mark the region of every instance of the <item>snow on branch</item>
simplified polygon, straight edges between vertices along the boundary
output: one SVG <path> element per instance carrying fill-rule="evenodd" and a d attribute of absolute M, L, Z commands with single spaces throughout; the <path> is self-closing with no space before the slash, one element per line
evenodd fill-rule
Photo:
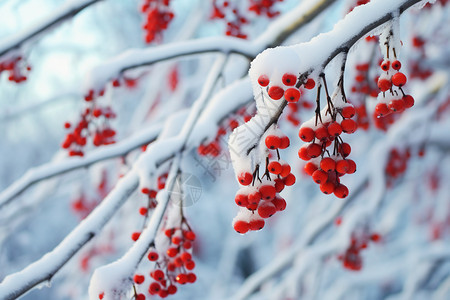
<path fill-rule="evenodd" d="M 16 181 L 1 193 L 0 194 L 0 209 L 2 209 L 8 204 L 18 195 L 32 185 L 43 180 L 51 178 L 79 168 L 86 167 L 97 162 L 124 155 L 133 150 L 141 146 L 149 143 L 155 140 L 162 128 L 162 124 L 156 124 L 147 129 L 141 131 L 130 138 L 119 143 L 102 147 L 93 151 L 84 157 L 80 158 L 70 158 L 63 161 L 51 162 L 28 170 L 21 178 Z"/>
<path fill-rule="evenodd" d="M 11 51 L 18 50 L 26 44 L 30 44 L 36 40 L 45 32 L 59 25 L 64 21 L 74 16 L 87 7 L 100 1 L 101 0 L 69 0 L 60 7 L 45 17 L 37 23 L 33 24 L 10 37 L 0 41 L 0 58 Z"/>
<path fill-rule="evenodd" d="M 152 175 L 161 159 L 166 160 L 173 158 L 179 153 L 191 150 L 196 141 L 201 141 L 214 135 L 218 127 L 217 123 L 230 113 L 248 102 L 251 96 L 249 78 L 240 79 L 211 97 L 211 93 L 226 61 L 225 57 L 220 57 L 209 75 L 209 83 L 205 85 L 201 96 L 190 109 L 190 114 L 186 120 L 175 122 L 173 118 L 167 120 L 165 127 L 178 126 L 180 133 L 176 136 L 161 138 L 152 143 L 137 161 L 133 164 L 133 168 L 121 179 L 117 185 L 91 214 L 83 221 L 53 250 L 21 271 L 7 276 L 0 285 L 0 299 L 14 299 L 43 282 L 50 280 L 62 266 L 66 264 L 89 240 L 101 230 L 106 223 L 127 199 L 138 186 L 140 179 L 139 175 L 147 177 Z M 216 110 L 209 108 L 210 104 L 215 107 L 220 103 L 227 103 L 226 109 Z M 198 120 L 202 127 L 198 127 Z"/>

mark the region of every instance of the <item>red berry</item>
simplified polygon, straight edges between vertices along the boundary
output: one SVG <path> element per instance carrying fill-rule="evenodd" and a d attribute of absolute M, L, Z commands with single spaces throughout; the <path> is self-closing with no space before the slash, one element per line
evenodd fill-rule
<path fill-rule="evenodd" d="M 150 295 L 154 295 L 158 293 L 161 289 L 161 287 L 159 283 L 155 282 L 154 282 L 150 284 L 149 289 L 149 293 Z"/>
<path fill-rule="evenodd" d="M 163 271 L 159 269 L 158 269 L 154 271 L 150 274 L 152 278 L 158 281 L 162 281 L 163 280 L 165 276 Z"/>
<path fill-rule="evenodd" d="M 69 122 L 65 122 L 64 125 L 65 128 L 68 129 L 72 126 L 71 125 Z"/>
<path fill-rule="evenodd" d="M 174 285 L 170 285 L 167 290 L 170 295 L 176 294 L 177 290 L 177 287 Z"/>
<path fill-rule="evenodd" d="M 298 154 L 299 158 L 306 161 L 310 160 L 311 158 L 308 154 L 307 146 L 304 146 L 299 149 Z"/>
<path fill-rule="evenodd" d="M 348 156 L 351 152 L 351 146 L 347 143 L 342 143 L 340 148 L 340 152 L 341 154 L 344 158 Z"/>
<path fill-rule="evenodd" d="M 380 234 L 376 233 L 373 233 L 370 237 L 371 240 L 376 243 L 377 241 L 378 243 L 381 239 L 381 238 Z"/>
<path fill-rule="evenodd" d="M 356 111 L 354 107 L 352 106 L 345 106 L 347 107 L 343 107 L 341 113 L 344 118 L 351 118 L 355 115 Z"/>
<path fill-rule="evenodd" d="M 347 159 L 348 165 L 348 169 L 347 174 L 352 174 L 356 172 L 356 164 L 353 160 L 349 159 Z"/>
<path fill-rule="evenodd" d="M 406 96 L 402 96 L 404 97 L 402 98 L 404 102 L 405 108 L 409 108 L 413 106 L 414 104 L 414 98 L 410 95 L 404 95 Z"/>
<path fill-rule="evenodd" d="M 100 293 L 98 297 L 100 298 L 98 299 L 103 299 L 104 297 L 104 292 Z"/>
<path fill-rule="evenodd" d="M 196 237 L 195 233 L 193 231 L 189 230 L 188 231 L 184 231 L 183 233 L 184 237 L 188 239 L 189 240 L 194 241 Z"/>
<path fill-rule="evenodd" d="M 248 202 L 248 197 L 245 195 L 241 194 L 237 194 L 235 197 L 235 202 L 238 206 L 245 207 L 248 205 L 249 201 Z"/>
<path fill-rule="evenodd" d="M 328 175 L 325 171 L 321 170 L 317 169 L 319 170 L 314 171 L 312 175 L 312 180 L 318 184 L 320 184 L 326 182 Z"/>
<path fill-rule="evenodd" d="M 261 219 L 257 219 L 255 220 L 251 220 L 249 224 L 251 230 L 256 231 L 256 230 L 260 230 L 264 227 L 265 223 L 265 221 Z"/>
<path fill-rule="evenodd" d="M 403 73 L 399 72 L 393 75 L 391 80 L 393 85 L 401 87 L 402 86 L 406 84 L 407 80 L 406 76 Z"/>
<path fill-rule="evenodd" d="M 392 87 L 392 85 L 391 81 L 385 78 L 379 78 L 378 82 L 378 86 L 381 91 L 384 92 L 388 90 Z"/>
<path fill-rule="evenodd" d="M 148 210 L 146 207 L 142 207 L 139 209 L 139 213 L 144 216 L 147 214 Z"/>
<path fill-rule="evenodd" d="M 388 104 L 388 108 L 393 111 L 396 112 L 401 112 L 405 110 L 405 105 L 403 99 L 395 99 L 389 102 L 391 103 Z"/>
<path fill-rule="evenodd" d="M 140 232 L 133 232 L 131 236 L 131 238 L 133 241 L 137 241 L 138 240 L 140 236 Z"/>
<path fill-rule="evenodd" d="M 286 136 L 282 136 L 284 137 L 280 138 L 280 142 L 279 149 L 285 149 L 289 147 L 290 145 L 290 141 L 288 137 Z"/>
<path fill-rule="evenodd" d="M 268 218 L 275 214 L 277 210 L 274 204 L 270 203 L 272 202 L 265 201 L 260 204 L 258 208 L 258 213 L 260 217 L 264 218 Z"/>
<path fill-rule="evenodd" d="M 239 220 L 235 222 L 233 226 L 236 232 L 237 231 L 239 233 L 244 234 L 249 231 L 250 228 L 249 223 L 248 223 L 244 221 Z"/>
<path fill-rule="evenodd" d="M 269 82 L 270 82 L 268 77 L 265 75 L 260 75 L 258 79 L 258 82 L 260 86 L 264 87 L 268 86 Z"/>
<path fill-rule="evenodd" d="M 385 62 L 384 60 L 380 66 L 383 71 L 388 71 L 390 67 L 390 62 L 389 60 L 385 60 Z"/>
<path fill-rule="evenodd" d="M 195 267 L 195 262 L 193 260 L 189 260 L 191 261 L 188 261 L 184 264 L 187 270 L 193 270 Z"/>
<path fill-rule="evenodd" d="M 346 119 L 341 122 L 341 127 L 343 132 L 348 133 L 350 134 L 355 132 L 357 128 L 357 124 L 354 120 L 350 119 Z"/>
<path fill-rule="evenodd" d="M 291 168 L 289 164 L 286 164 L 282 165 L 282 170 L 280 174 L 280 176 L 284 177 L 288 176 L 291 171 Z"/>
<path fill-rule="evenodd" d="M 314 163 L 310 162 L 309 162 L 305 165 L 304 169 L 305 173 L 311 176 L 312 176 L 313 173 L 318 169 L 316 165 Z"/>
<path fill-rule="evenodd" d="M 307 89 L 313 89 L 315 86 L 315 81 L 312 79 L 310 78 L 305 82 L 304 87 Z"/>
<path fill-rule="evenodd" d="M 135 300 L 145 300 L 146 298 L 144 294 L 138 294 L 137 293 L 136 298 Z"/>
<path fill-rule="evenodd" d="M 246 186 L 251 184 L 253 180 L 253 175 L 251 173 L 247 172 L 243 172 L 238 176 L 238 180 L 242 185 Z"/>
<path fill-rule="evenodd" d="M 314 139 L 315 135 L 314 131 L 312 128 L 306 127 L 301 127 L 299 131 L 299 136 L 302 141 L 306 142 L 310 142 Z"/>
<path fill-rule="evenodd" d="M 329 134 L 327 128 L 323 126 L 321 126 L 315 130 L 315 137 L 320 140 L 324 140 L 328 138 L 329 136 Z"/>
<path fill-rule="evenodd" d="M 273 203 L 277 210 L 278 211 L 283 211 L 286 207 L 287 206 L 286 202 L 283 198 L 279 197 L 277 197 L 272 201 L 272 205 Z"/>
<path fill-rule="evenodd" d="M 274 186 L 268 185 L 264 185 L 260 187 L 259 186 L 259 191 L 261 195 L 262 199 L 267 200 L 271 200 L 275 197 L 276 191 Z"/>
<path fill-rule="evenodd" d="M 158 292 L 158 296 L 162 298 L 166 298 L 168 296 L 168 292 L 165 290 L 161 290 Z"/>
<path fill-rule="evenodd" d="M 308 145 L 307 149 L 307 153 L 309 157 L 314 158 L 320 156 L 322 152 L 322 148 L 319 144 L 313 143 L 309 145 Z"/>
<path fill-rule="evenodd" d="M 249 203 L 250 204 L 255 205 L 259 204 L 260 201 L 262 197 L 260 192 L 258 191 L 253 191 L 255 192 L 251 192 L 248 196 L 248 204 L 246 205 L 247 207 Z"/>
<path fill-rule="evenodd" d="M 320 185 L 320 190 L 325 194 L 329 194 L 333 193 L 335 188 L 334 184 L 328 181 Z"/>
<path fill-rule="evenodd" d="M 285 187 L 285 185 L 282 179 L 277 178 L 277 179 L 274 180 L 275 184 L 275 188 L 277 193 L 280 193 Z"/>
<path fill-rule="evenodd" d="M 299 90 L 296 88 L 290 88 L 285 91 L 284 96 L 287 102 L 294 103 L 298 102 L 298 99 L 299 101 L 301 95 L 300 90 Z"/>
<path fill-rule="evenodd" d="M 144 282 L 145 278 L 145 276 L 136 274 L 133 279 L 136 284 L 142 284 Z"/>
<path fill-rule="evenodd" d="M 349 192 L 347 187 L 345 185 L 341 184 L 339 184 L 334 190 L 334 195 L 339 198 L 345 198 L 347 197 Z"/>
<path fill-rule="evenodd" d="M 282 169 L 282 168 L 281 164 L 277 161 L 273 161 L 269 163 L 268 168 L 269 172 L 277 175 L 281 173 Z"/>
<path fill-rule="evenodd" d="M 150 189 L 144 187 L 144 188 L 141 189 L 141 192 L 145 194 L 150 194 Z"/>
<path fill-rule="evenodd" d="M 288 174 L 284 179 L 284 182 L 286 186 L 291 186 L 295 183 L 296 179 L 294 175 L 292 173 Z"/>
<path fill-rule="evenodd" d="M 176 248 L 168 248 L 167 251 L 167 255 L 170 257 L 175 257 L 178 253 L 178 249 Z"/>
<path fill-rule="evenodd" d="M 400 61 L 396 60 L 392 62 L 392 67 L 393 69 L 398 71 L 399 69 L 400 71 L 401 65 Z"/>
<path fill-rule="evenodd" d="M 320 167 L 323 171 L 327 172 L 332 171 L 334 171 L 336 167 L 336 163 L 335 160 L 329 157 L 326 157 L 322 159 L 320 163 Z"/>
<path fill-rule="evenodd" d="M 347 160 L 339 160 L 336 164 L 336 171 L 341 174 L 346 174 L 349 169 L 349 164 Z"/>
<path fill-rule="evenodd" d="M 180 258 L 185 262 L 192 260 L 192 255 L 190 253 L 186 252 L 185 252 L 181 254 Z"/>
<path fill-rule="evenodd" d="M 296 84 L 297 79 L 296 75 L 287 73 L 285 73 L 282 77 L 282 81 L 284 85 L 288 86 L 292 86 Z"/>
<path fill-rule="evenodd" d="M 197 279 L 196 275 L 193 273 L 188 273 L 187 276 L 187 281 L 191 283 L 194 283 Z"/>
<path fill-rule="evenodd" d="M 159 257 L 158 253 L 154 251 L 151 251 L 150 253 L 149 251 L 148 258 L 151 261 L 157 261 Z"/>
<path fill-rule="evenodd" d="M 328 125 L 327 128 L 328 134 L 331 136 L 339 136 L 342 132 L 342 128 L 338 122 L 333 121 L 333 122 Z"/>
<path fill-rule="evenodd" d="M 280 146 L 281 140 L 278 136 L 272 135 L 268 135 L 265 140 L 265 143 L 266 147 L 273 150 L 279 148 Z"/>
<path fill-rule="evenodd" d="M 391 111 L 385 103 L 378 103 L 375 107 L 375 115 L 378 117 L 382 117 L 390 114 L 391 112 Z"/>
<path fill-rule="evenodd" d="M 270 98 L 274 100 L 278 100 L 282 98 L 284 94 L 284 89 L 278 86 L 271 86 L 268 91 L 268 94 Z"/>

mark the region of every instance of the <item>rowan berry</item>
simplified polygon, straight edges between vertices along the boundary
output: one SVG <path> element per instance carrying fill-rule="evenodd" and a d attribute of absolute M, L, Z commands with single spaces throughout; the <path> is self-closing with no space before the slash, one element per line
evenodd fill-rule
<path fill-rule="evenodd" d="M 255 220 L 251 220 L 249 224 L 251 230 L 256 231 L 256 230 L 260 230 L 264 227 L 265 223 L 265 221 L 261 219 L 253 219 Z"/>
<path fill-rule="evenodd" d="M 388 104 L 382 103 L 378 103 L 375 107 L 375 115 L 378 117 L 382 117 L 390 114 L 391 112 L 391 111 L 387 105 Z"/>
<path fill-rule="evenodd" d="M 336 167 L 336 163 L 335 160 L 329 157 L 326 157 L 322 159 L 320 163 L 320 167 L 323 171 L 327 172 L 332 171 L 334 171 Z"/>
<path fill-rule="evenodd" d="M 344 108 L 343 106 L 341 113 L 344 118 L 352 118 L 356 113 L 356 111 L 354 107 L 352 106 L 345 106 Z"/>
<path fill-rule="evenodd" d="M 282 77 L 282 81 L 284 85 L 288 86 L 292 86 L 296 84 L 297 79 L 296 75 L 288 73 L 285 73 Z"/>
<path fill-rule="evenodd" d="M 133 232 L 131 236 L 131 238 L 133 241 L 137 241 L 139 238 L 141 233 L 139 232 Z"/>
<path fill-rule="evenodd" d="M 244 221 L 239 220 L 235 222 L 233 226 L 236 232 L 243 234 L 244 234 L 249 231 L 250 227 L 249 223 L 248 223 Z"/>
<path fill-rule="evenodd" d="M 280 142 L 279 149 L 285 149 L 289 147 L 290 145 L 290 141 L 288 137 L 286 136 L 284 136 L 280 138 Z"/>
<path fill-rule="evenodd" d="M 259 186 L 259 191 L 261 194 L 261 198 L 265 200 L 271 200 L 275 197 L 276 191 L 274 186 L 268 185 L 264 185 L 260 187 Z"/>
<path fill-rule="evenodd" d="M 402 96 L 404 97 L 402 98 L 404 102 L 405 108 L 409 108 L 413 106 L 414 104 L 414 98 L 410 95 L 404 95 L 406 96 Z"/>
<path fill-rule="evenodd" d="M 403 73 L 399 72 L 395 74 L 394 74 L 391 79 L 393 85 L 401 87 L 402 86 L 406 84 L 407 80 L 406 76 Z"/>
<path fill-rule="evenodd" d="M 277 211 L 281 211 L 285 210 L 285 209 L 287 205 L 286 201 L 282 198 L 280 197 L 276 197 L 272 202 L 277 210 Z"/>
<path fill-rule="evenodd" d="M 349 192 L 347 187 L 345 185 L 341 184 L 339 184 L 334 190 L 334 195 L 339 198 L 343 198 L 347 197 Z"/>
<path fill-rule="evenodd" d="M 400 71 L 401 66 L 401 62 L 397 60 L 396 60 L 392 62 L 392 67 L 393 69 L 398 71 L 399 69 Z"/>
<path fill-rule="evenodd" d="M 273 204 L 270 202 L 266 201 L 261 203 L 258 208 L 258 213 L 260 217 L 264 218 L 268 218 L 275 214 L 277 210 L 274 204 Z"/>
<path fill-rule="evenodd" d="M 284 182 L 286 186 L 293 186 L 291 185 L 295 184 L 296 179 L 294 175 L 291 173 L 289 174 L 284 178 Z"/>
<path fill-rule="evenodd" d="M 343 121 L 342 119 L 341 125 L 342 131 L 349 134 L 354 133 L 356 130 L 358 125 L 357 124 L 354 120 L 350 119 L 344 119 Z"/>
<path fill-rule="evenodd" d="M 394 99 L 393 101 L 392 99 L 388 105 L 388 108 L 393 111 L 396 112 L 401 112 L 405 110 L 405 105 L 403 100 L 401 99 Z"/>
<path fill-rule="evenodd" d="M 258 82 L 260 86 L 264 87 L 268 86 L 269 82 L 270 82 L 268 77 L 265 75 L 260 75 L 258 79 Z"/>
<path fill-rule="evenodd" d="M 329 134 L 327 128 L 325 126 L 321 126 L 315 130 L 315 137 L 320 140 L 324 140 L 328 138 L 329 136 Z"/>
<path fill-rule="evenodd" d="M 248 205 L 249 201 L 248 202 L 248 197 L 246 195 L 238 194 L 237 194 L 235 198 L 235 202 L 238 206 L 245 207 Z"/>
<path fill-rule="evenodd" d="M 282 98 L 284 94 L 284 89 L 278 86 L 271 86 L 268 91 L 268 94 L 270 98 L 274 100 L 278 100 Z"/>
<path fill-rule="evenodd" d="M 322 148 L 319 144 L 313 143 L 311 143 L 311 144 L 307 146 L 307 153 L 309 157 L 314 158 L 320 156 L 320 155 L 322 152 Z"/>
<path fill-rule="evenodd" d="M 310 142 L 314 139 L 315 135 L 314 131 L 312 128 L 306 127 L 301 127 L 299 131 L 299 136 L 302 141 L 306 142 Z"/>
<path fill-rule="evenodd" d="M 328 179 L 328 175 L 325 171 L 317 169 L 317 170 L 313 172 L 312 177 L 313 181 L 317 183 L 318 184 L 324 183 Z"/>
<path fill-rule="evenodd" d="M 307 89 L 313 89 L 315 86 L 315 81 L 312 79 L 310 78 L 305 82 L 304 87 Z"/>
<path fill-rule="evenodd" d="M 338 160 L 336 164 L 336 171 L 341 174 L 344 174 L 348 172 L 349 168 L 349 164 L 347 160 Z"/>
<path fill-rule="evenodd" d="M 312 176 L 312 175 L 318 168 L 314 163 L 310 162 L 308 162 L 304 167 L 304 169 L 305 173 L 311 176 Z"/>
<path fill-rule="evenodd" d="M 285 91 L 284 96 L 287 102 L 292 103 L 297 103 L 300 98 L 301 94 L 299 89 L 295 88 L 289 88 Z"/>
<path fill-rule="evenodd" d="M 149 251 L 148 258 L 151 261 L 157 261 L 159 257 L 158 253 L 154 251 L 151 251 L 150 253 Z"/>
<path fill-rule="evenodd" d="M 320 185 L 320 190 L 325 194 L 330 194 L 334 192 L 335 186 L 334 184 L 328 181 L 321 184 Z"/>
<path fill-rule="evenodd" d="M 327 129 L 329 136 L 338 136 L 342 133 L 342 129 L 341 125 L 337 122 L 334 121 L 328 125 L 327 128 Z"/>
<path fill-rule="evenodd" d="M 136 274 L 133 279 L 136 284 L 142 284 L 145 280 L 145 276 Z"/>
<path fill-rule="evenodd" d="M 380 66 L 383 71 L 388 71 L 390 67 L 390 61 L 388 60 L 386 60 L 382 62 Z"/>
<path fill-rule="evenodd" d="M 253 180 L 253 175 L 251 173 L 247 172 L 243 172 L 238 176 L 238 180 L 242 185 L 246 186 L 251 184 Z"/>
<path fill-rule="evenodd" d="M 311 159 L 311 158 L 308 153 L 307 146 L 304 146 L 299 149 L 298 154 L 299 158 L 305 161 L 307 161 Z"/>
<path fill-rule="evenodd" d="M 279 148 L 280 146 L 281 140 L 278 136 L 274 135 L 268 135 L 265 139 L 265 143 L 266 147 L 273 150 Z"/>
<path fill-rule="evenodd" d="M 268 168 L 269 172 L 277 175 L 281 173 L 282 169 L 282 168 L 281 164 L 277 161 L 273 161 L 268 164 Z"/>
<path fill-rule="evenodd" d="M 381 91 L 384 92 L 388 90 L 392 87 L 392 82 L 389 80 L 385 78 L 380 78 L 378 81 L 378 86 Z"/>

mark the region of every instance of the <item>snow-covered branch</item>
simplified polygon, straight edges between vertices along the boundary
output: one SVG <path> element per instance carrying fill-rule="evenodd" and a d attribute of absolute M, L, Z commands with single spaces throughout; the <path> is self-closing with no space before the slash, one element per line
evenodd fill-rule
<path fill-rule="evenodd" d="M 45 17 L 37 23 L 33 24 L 10 37 L 6 38 L 0 42 L 0 58 L 10 51 L 18 50 L 26 44 L 30 44 L 40 37 L 45 32 L 56 27 L 66 20 L 71 18 L 89 6 L 102 0 L 69 0 L 53 12 Z"/>

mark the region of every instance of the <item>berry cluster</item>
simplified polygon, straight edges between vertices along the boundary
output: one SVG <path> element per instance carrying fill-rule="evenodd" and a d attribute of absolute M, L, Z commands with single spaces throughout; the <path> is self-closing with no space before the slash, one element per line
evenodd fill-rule
<path fill-rule="evenodd" d="M 386 130 L 388 124 L 393 122 L 395 119 L 384 119 L 382 118 L 394 113 L 400 113 L 414 105 L 414 98 L 410 95 L 406 95 L 402 89 L 407 81 L 406 75 L 400 71 L 402 64 L 397 58 L 395 48 L 390 49 L 389 43 L 386 43 L 386 54 L 385 59 L 381 62 L 380 67 L 383 72 L 378 79 L 377 84 L 381 92 L 378 97 L 378 101 L 379 101 L 375 107 L 374 114 L 374 118 L 376 127 L 381 129 Z M 393 55 L 393 60 L 389 57 Z"/>
<path fill-rule="evenodd" d="M 388 186 L 397 178 L 406 171 L 408 162 L 410 157 L 411 157 L 411 153 L 409 149 L 400 150 L 402 149 L 393 148 L 390 152 L 387 164 L 385 168 L 385 173 L 387 177 Z"/>
<path fill-rule="evenodd" d="M 263 228 L 266 222 L 263 220 L 270 217 L 278 211 L 283 211 L 286 207 L 286 201 L 278 194 L 287 186 L 294 185 L 296 178 L 291 172 L 291 168 L 289 164 L 281 160 L 279 154 L 279 149 L 286 149 L 290 144 L 289 138 L 283 134 L 279 129 L 274 127 L 266 133 L 264 140 L 267 155 L 266 159 L 265 170 L 260 178 L 259 170 L 260 166 L 258 164 L 253 173 L 246 171 L 239 172 L 237 178 L 241 187 L 238 191 L 235 197 L 236 204 L 240 207 L 240 211 L 233 221 L 233 227 L 239 233 L 243 234 L 251 230 L 259 230 Z M 272 159 L 273 153 L 269 151 L 275 151 L 277 155 L 277 159 Z"/>
<path fill-rule="evenodd" d="M 192 271 L 195 267 L 195 263 L 192 254 L 193 243 L 196 237 L 195 233 L 193 232 L 183 217 L 181 227 L 166 229 L 164 232 L 168 246 L 165 252 L 158 251 L 152 246 L 147 256 L 149 261 L 155 263 L 155 268 L 149 273 L 151 282 L 148 286 L 147 292 L 141 288 L 146 279 L 146 275 L 138 273 L 134 275 L 133 281 L 136 285 L 136 299 L 146 299 L 146 293 L 164 298 L 177 292 L 177 284 L 183 285 L 189 283 L 194 283 L 197 279 L 196 275 Z"/>
<path fill-rule="evenodd" d="M 222 19 L 226 20 L 226 24 L 227 26 L 226 31 L 226 35 L 246 39 L 247 35 L 243 33 L 242 28 L 244 25 L 249 23 L 249 21 L 239 10 L 238 5 L 229 1 L 223 1 L 213 0 L 213 10 L 211 14 L 210 19 Z"/>
<path fill-rule="evenodd" d="M 27 63 L 22 57 L 23 56 L 16 56 L 1 62 L 0 63 L 0 74 L 4 71 L 8 72 L 8 80 L 16 83 L 20 83 L 26 81 L 27 79 L 27 74 L 31 69 L 31 68 Z"/>
<path fill-rule="evenodd" d="M 422 80 L 425 80 L 433 74 L 432 70 L 427 68 L 424 63 L 426 61 L 425 44 L 425 39 L 415 35 L 412 39 L 412 44 L 414 48 L 418 54 L 416 58 L 409 62 L 410 68 L 410 74 L 411 79 L 414 78 L 418 78 Z"/>
<path fill-rule="evenodd" d="M 367 249 L 369 242 L 374 242 L 376 243 L 381 241 L 381 237 L 378 233 L 374 233 L 370 234 L 371 235 L 364 233 L 358 236 L 352 235 L 351 242 L 349 246 L 346 250 L 344 254 L 338 256 L 338 259 L 342 261 L 343 267 L 349 270 L 356 271 L 362 270 L 363 262 L 361 255 L 361 250 Z"/>
<path fill-rule="evenodd" d="M 274 10 L 273 6 L 278 2 L 283 2 L 283 0 L 250 0 L 249 12 L 250 11 L 252 11 L 258 15 L 265 15 L 269 18 L 273 18 L 279 15 L 280 13 L 279 11 L 275 10 Z"/>
<path fill-rule="evenodd" d="M 306 174 L 310 175 L 315 182 L 320 185 L 320 190 L 325 194 L 333 194 L 340 198 L 346 198 L 349 192 L 346 186 L 340 183 L 340 177 L 346 174 L 353 174 L 356 170 L 356 165 L 354 161 L 347 158 L 351 151 L 350 145 L 344 142 L 340 136 L 343 132 L 350 134 L 356 131 L 358 125 L 352 118 L 355 114 L 355 108 L 349 103 L 336 103 L 329 107 L 325 110 L 330 114 L 321 116 L 321 112 L 316 112 L 316 118 L 304 123 L 299 130 L 299 136 L 301 140 L 307 143 L 299 149 L 298 154 L 301 159 L 308 162 L 304 168 Z M 334 143 L 332 155 L 328 149 L 326 149 Z"/>
<path fill-rule="evenodd" d="M 170 23 L 174 17 L 174 14 L 170 7 L 170 0 L 145 0 L 143 5 L 141 7 L 141 12 L 146 15 L 145 24 L 144 22 L 143 28 L 146 32 L 145 39 L 146 43 L 150 43 L 154 41 L 162 41 L 162 32 L 167 29 Z"/>

